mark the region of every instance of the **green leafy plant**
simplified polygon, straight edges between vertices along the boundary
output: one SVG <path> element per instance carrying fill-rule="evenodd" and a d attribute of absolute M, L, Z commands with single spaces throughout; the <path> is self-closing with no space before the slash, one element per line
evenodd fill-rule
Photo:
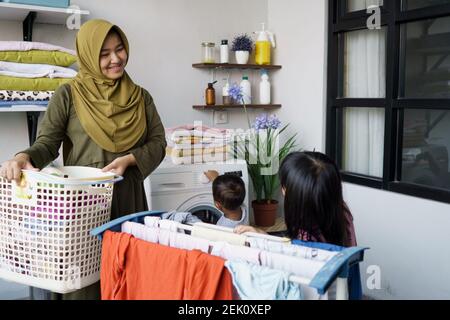
<path fill-rule="evenodd" d="M 238 158 L 245 159 L 254 188 L 256 195 L 256 201 L 263 202 L 272 203 L 280 186 L 278 172 L 280 165 L 283 160 L 291 151 L 295 146 L 295 141 L 296 135 L 289 137 L 285 143 L 281 144 L 282 135 L 290 124 L 281 127 L 281 122 L 275 115 L 269 116 L 265 114 L 258 117 L 249 131 L 239 136 L 235 148 L 235 154 Z"/>

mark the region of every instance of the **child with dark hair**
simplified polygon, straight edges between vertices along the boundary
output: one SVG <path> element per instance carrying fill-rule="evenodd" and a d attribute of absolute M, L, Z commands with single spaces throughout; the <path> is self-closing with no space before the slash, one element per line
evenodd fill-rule
<path fill-rule="evenodd" d="M 240 177 L 233 175 L 220 175 L 220 177 L 216 171 L 209 171 L 204 174 L 213 182 L 212 188 L 214 201 L 216 208 L 222 212 L 223 216 L 217 221 L 216 225 L 232 228 L 245 223 L 247 215 L 247 211 L 243 204 L 246 194 L 245 185 L 243 181 Z"/>
<path fill-rule="evenodd" d="M 293 239 L 299 239 L 305 241 L 328 243 L 345 247 L 356 246 L 356 240 L 352 216 L 343 199 L 342 182 L 338 167 L 328 156 L 318 152 L 296 152 L 287 156 L 282 163 L 279 174 L 284 200 L 284 213 L 288 236 Z M 251 231 L 265 233 L 261 230 L 246 226 L 238 226 L 235 230 L 236 234 Z"/>

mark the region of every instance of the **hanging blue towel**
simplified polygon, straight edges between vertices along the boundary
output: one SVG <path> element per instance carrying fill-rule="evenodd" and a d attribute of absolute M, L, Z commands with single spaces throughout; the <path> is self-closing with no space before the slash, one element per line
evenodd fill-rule
<path fill-rule="evenodd" d="M 348 284 L 349 292 L 349 300 L 362 300 L 362 286 L 360 272 L 359 264 L 354 264 L 349 270 Z M 347 248 L 331 244 L 314 242 L 306 242 L 299 240 L 293 240 L 292 244 L 306 247 L 324 250 L 335 252 L 339 252 Z"/>
<path fill-rule="evenodd" d="M 289 281 L 289 274 L 286 272 L 252 264 L 244 261 L 226 261 L 225 264 L 232 277 L 233 284 L 241 299 L 244 300 L 303 300 L 303 294 L 300 285 Z"/>

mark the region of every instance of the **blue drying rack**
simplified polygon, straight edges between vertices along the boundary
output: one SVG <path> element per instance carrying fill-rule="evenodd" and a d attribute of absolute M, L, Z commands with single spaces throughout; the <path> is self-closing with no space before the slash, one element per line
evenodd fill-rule
<path fill-rule="evenodd" d="M 364 260 L 364 251 L 370 249 L 365 247 L 350 247 L 341 251 L 328 261 L 314 277 L 309 284 L 309 287 L 315 288 L 321 295 L 325 294 L 336 279 L 336 278 L 347 279 L 349 275 L 349 270 L 352 266 L 361 262 Z M 147 211 L 133 214 L 118 218 L 92 230 L 91 230 L 90 234 L 97 237 L 101 240 L 103 239 L 103 235 L 106 231 L 121 232 L 121 225 L 126 222 L 144 223 L 144 217 L 154 216 L 157 217 L 162 215 L 165 211 Z"/>

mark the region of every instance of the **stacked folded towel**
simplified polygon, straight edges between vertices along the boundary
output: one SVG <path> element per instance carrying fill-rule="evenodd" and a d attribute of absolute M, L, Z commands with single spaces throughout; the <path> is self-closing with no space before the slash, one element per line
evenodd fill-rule
<path fill-rule="evenodd" d="M 230 159 L 230 149 L 231 135 L 225 130 L 207 127 L 208 126 L 196 126 L 186 125 L 165 130 L 168 144 L 166 152 L 167 157 L 175 164 L 193 164 L 198 163 L 221 162 Z"/>
<path fill-rule="evenodd" d="M 37 42 L 11 41 L 0 41 L 0 106 L 4 105 L 38 102 L 42 103 L 49 100 L 52 96 L 57 87 L 75 77 L 78 72 L 68 67 L 76 63 L 76 54 L 73 50 L 49 44 Z"/>

